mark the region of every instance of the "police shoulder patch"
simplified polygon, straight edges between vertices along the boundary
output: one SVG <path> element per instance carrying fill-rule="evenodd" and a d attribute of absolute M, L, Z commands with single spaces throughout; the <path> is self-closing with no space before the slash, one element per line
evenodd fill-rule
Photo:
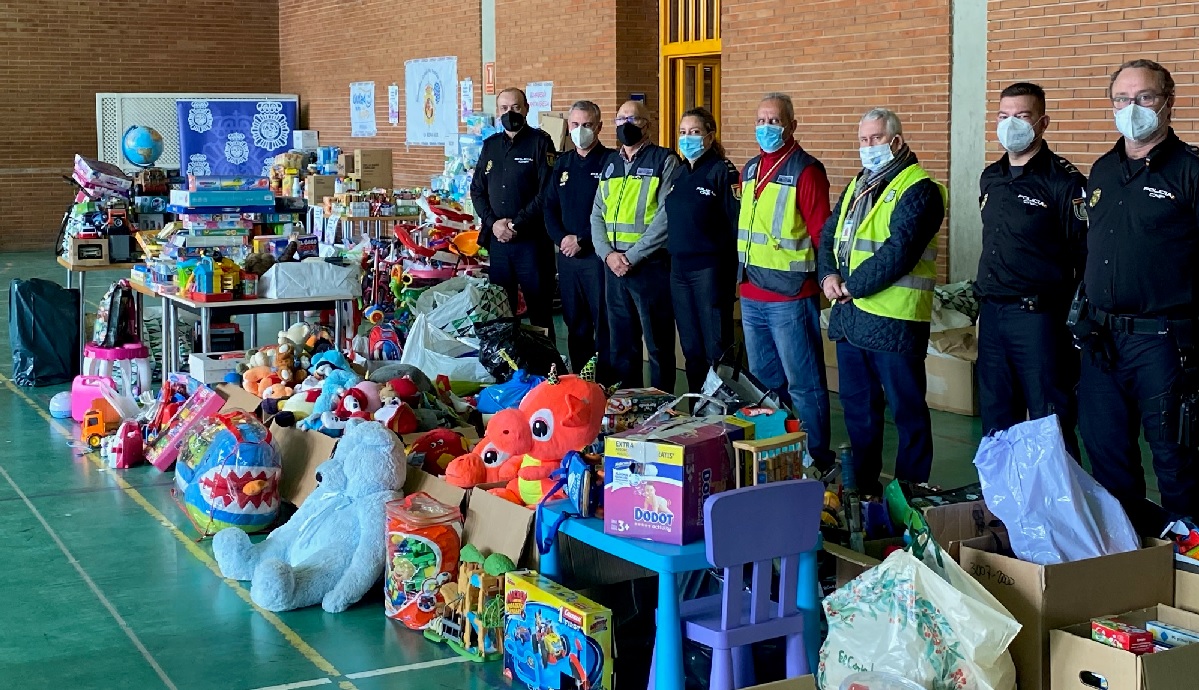
<path fill-rule="evenodd" d="M 745 179 L 753 179 L 755 175 L 757 167 L 757 162 L 750 162 L 747 166 L 744 173 Z"/>
<path fill-rule="evenodd" d="M 547 163 L 549 167 L 554 168 L 558 155 L 555 151 L 551 150 L 547 154 Z"/>
<path fill-rule="evenodd" d="M 1100 189 L 1094 189 L 1090 197 L 1089 203 L 1089 207 L 1094 208 L 1097 204 L 1101 198 L 1102 190 Z"/>
<path fill-rule="evenodd" d="M 1072 205 L 1074 216 L 1081 221 L 1088 221 L 1088 217 L 1086 199 L 1084 198 L 1080 198 L 1072 200 Z"/>
<path fill-rule="evenodd" d="M 731 185 L 731 191 L 735 199 L 740 200 L 742 196 L 742 186 L 739 182 Z"/>
<path fill-rule="evenodd" d="M 1078 169 L 1068 160 L 1059 156 L 1055 156 L 1054 161 L 1061 169 L 1070 174 L 1079 173 Z"/>

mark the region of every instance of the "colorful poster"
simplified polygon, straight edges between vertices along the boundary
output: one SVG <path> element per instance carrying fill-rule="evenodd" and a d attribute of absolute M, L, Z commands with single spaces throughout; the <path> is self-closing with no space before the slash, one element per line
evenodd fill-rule
<path fill-rule="evenodd" d="M 539 127 L 539 113 L 548 112 L 552 110 L 552 100 L 553 82 L 549 81 L 528 83 L 525 90 L 529 105 L 528 123 L 535 127 Z"/>
<path fill-rule="evenodd" d="M 405 107 L 406 143 L 410 145 L 426 145 L 443 146 L 457 141 L 460 115 L 458 105 L 459 88 L 456 57 L 442 57 L 406 61 L 405 66 Z"/>
<path fill-rule="evenodd" d="M 388 122 L 393 126 L 397 126 L 399 121 L 400 95 L 399 85 L 393 84 L 388 86 Z"/>
<path fill-rule="evenodd" d="M 298 116 L 298 104 L 296 100 L 206 99 L 202 100 L 177 100 L 182 174 L 238 176 L 268 176 L 275 156 L 290 150 Z"/>
<path fill-rule="evenodd" d="M 350 84 L 350 101 L 351 137 L 375 137 L 377 133 L 375 114 L 375 86 L 373 81 L 367 82 L 356 82 Z"/>
<path fill-rule="evenodd" d="M 473 80 L 468 77 L 460 82 L 461 121 L 465 124 L 473 113 Z"/>

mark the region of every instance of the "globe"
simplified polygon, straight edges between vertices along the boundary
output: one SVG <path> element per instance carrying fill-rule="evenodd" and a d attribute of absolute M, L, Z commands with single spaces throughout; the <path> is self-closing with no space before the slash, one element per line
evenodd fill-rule
<path fill-rule="evenodd" d="M 163 153 L 164 147 L 164 141 L 162 135 L 154 129 L 146 126 L 132 126 L 124 134 L 122 140 L 122 151 L 129 162 L 136 166 L 145 168 L 153 165 Z"/>

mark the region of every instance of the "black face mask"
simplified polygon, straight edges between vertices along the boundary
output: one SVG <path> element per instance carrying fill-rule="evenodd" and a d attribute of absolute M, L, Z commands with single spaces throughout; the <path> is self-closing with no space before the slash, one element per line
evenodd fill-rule
<path fill-rule="evenodd" d="M 514 111 L 508 111 L 501 116 L 501 124 L 506 131 L 514 133 L 522 129 L 526 123 L 526 118 L 521 113 Z"/>
<path fill-rule="evenodd" d="M 642 129 L 632 122 L 627 122 L 618 126 L 617 131 L 617 139 L 622 145 L 629 146 L 634 146 L 641 142 L 645 135 Z"/>

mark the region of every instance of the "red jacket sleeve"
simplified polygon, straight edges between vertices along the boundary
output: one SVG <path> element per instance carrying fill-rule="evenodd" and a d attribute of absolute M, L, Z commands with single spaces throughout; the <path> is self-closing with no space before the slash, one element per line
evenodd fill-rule
<path fill-rule="evenodd" d="M 831 214 L 829 197 L 830 193 L 830 185 L 825 171 L 821 165 L 808 165 L 801 174 L 797 186 L 797 209 L 803 220 L 812 240 L 814 248 L 819 249 L 821 229 Z"/>

